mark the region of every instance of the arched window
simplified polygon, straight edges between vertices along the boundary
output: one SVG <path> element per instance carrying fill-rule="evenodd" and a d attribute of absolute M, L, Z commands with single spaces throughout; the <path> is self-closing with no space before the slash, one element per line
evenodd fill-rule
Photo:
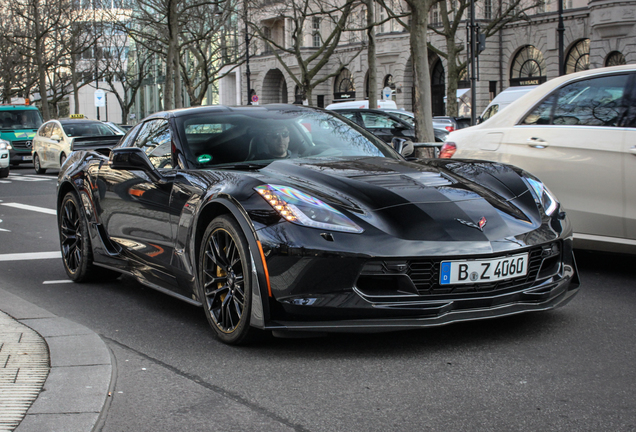
<path fill-rule="evenodd" d="M 441 116 L 445 115 L 445 105 L 444 101 L 445 91 L 445 71 L 441 60 L 437 60 L 432 70 L 431 83 L 431 93 L 432 111 L 434 116 Z"/>
<path fill-rule="evenodd" d="M 334 83 L 334 101 L 355 100 L 355 88 L 353 80 L 350 71 L 347 69 L 343 69 L 336 79 Z"/>
<path fill-rule="evenodd" d="M 623 54 L 617 51 L 613 51 L 608 55 L 605 61 L 605 66 L 613 66 L 624 65 L 626 64 L 626 60 Z"/>
<path fill-rule="evenodd" d="M 565 74 L 568 74 L 589 69 L 590 39 L 583 39 L 574 44 L 568 53 L 565 63 Z"/>
<path fill-rule="evenodd" d="M 529 45 L 522 48 L 515 56 L 511 64 L 510 85 L 512 86 L 535 85 L 544 83 L 546 79 L 545 73 L 546 69 L 545 61 L 542 52 L 533 46 Z"/>

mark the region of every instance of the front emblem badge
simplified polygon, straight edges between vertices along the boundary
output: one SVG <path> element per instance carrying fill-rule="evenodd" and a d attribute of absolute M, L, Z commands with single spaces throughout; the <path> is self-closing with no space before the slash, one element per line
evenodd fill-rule
<path fill-rule="evenodd" d="M 474 222 L 466 221 L 461 219 L 455 218 L 455 220 L 467 226 L 478 229 L 478 230 L 482 231 L 485 226 L 487 222 L 487 218 L 483 217 L 479 220 L 478 224 L 472 223 Z"/>

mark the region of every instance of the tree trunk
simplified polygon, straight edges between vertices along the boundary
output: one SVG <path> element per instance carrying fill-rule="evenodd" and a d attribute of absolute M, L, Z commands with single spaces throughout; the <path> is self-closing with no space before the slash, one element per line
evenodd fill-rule
<path fill-rule="evenodd" d="M 374 20 L 374 8 L 375 4 L 374 0 L 364 0 L 367 8 L 367 27 L 368 47 L 367 51 L 368 61 L 368 82 L 369 92 L 368 96 L 369 108 L 372 109 L 377 107 L 378 95 L 376 56 L 376 46 Z"/>
<path fill-rule="evenodd" d="M 434 136 L 432 122 L 431 84 L 428 58 L 427 39 L 428 13 L 431 6 L 430 0 L 413 0 L 408 2 L 411 6 L 410 42 L 413 67 L 414 95 L 414 111 L 416 123 L 416 140 L 419 142 L 434 142 Z"/>
<path fill-rule="evenodd" d="M 47 91 L 46 76 L 46 66 L 44 56 L 45 35 L 41 35 L 40 24 L 39 1 L 35 0 L 33 3 L 34 32 L 35 48 L 36 48 L 35 57 L 38 76 L 39 89 L 42 107 L 42 113 L 44 121 L 47 121 L 51 119 L 49 108 Z"/>

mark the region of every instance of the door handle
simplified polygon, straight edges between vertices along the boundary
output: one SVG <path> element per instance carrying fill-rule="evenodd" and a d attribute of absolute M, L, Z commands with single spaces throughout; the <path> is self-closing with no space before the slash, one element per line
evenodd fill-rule
<path fill-rule="evenodd" d="M 547 147 L 548 147 L 548 143 L 544 140 L 540 138 L 536 137 L 532 137 L 527 139 L 528 145 L 531 147 L 539 149 L 543 149 Z"/>

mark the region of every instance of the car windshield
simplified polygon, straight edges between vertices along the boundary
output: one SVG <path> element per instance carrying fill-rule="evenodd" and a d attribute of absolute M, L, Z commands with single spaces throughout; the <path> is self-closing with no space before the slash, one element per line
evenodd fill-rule
<path fill-rule="evenodd" d="M 42 118 L 39 111 L 36 109 L 27 110 L 23 109 L 22 110 L 0 111 L 0 127 L 3 129 L 19 130 L 20 129 L 34 129 L 39 128 L 42 124 Z"/>
<path fill-rule="evenodd" d="M 70 137 L 108 136 L 121 135 L 121 133 L 116 133 L 108 126 L 100 122 L 64 122 L 62 126 L 66 135 Z"/>
<path fill-rule="evenodd" d="M 337 117 L 322 111 L 305 109 L 301 110 L 292 109 L 284 110 L 239 109 L 229 112 L 194 113 L 187 116 L 179 116 L 176 120 L 178 132 L 188 160 L 193 167 L 204 168 L 229 164 L 238 164 L 251 167 L 266 164 L 277 159 L 316 158 L 351 156 L 387 157 L 398 158 L 397 153 L 389 146 L 365 131 Z"/>

